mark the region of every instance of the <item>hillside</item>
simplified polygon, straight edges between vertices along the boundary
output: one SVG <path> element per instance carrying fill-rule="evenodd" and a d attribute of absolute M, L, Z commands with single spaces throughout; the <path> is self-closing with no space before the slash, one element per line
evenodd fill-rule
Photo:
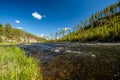
<path fill-rule="evenodd" d="M 11 26 L 8 22 L 4 27 L 1 23 L 0 26 L 0 42 L 10 42 L 19 43 L 23 43 L 36 42 L 41 42 L 45 40 L 46 39 L 42 38 L 36 36 L 32 34 L 19 29 L 13 28 Z"/>
<path fill-rule="evenodd" d="M 92 14 L 90 18 L 89 18 L 84 21 L 80 21 L 82 22 L 78 25 L 74 27 L 73 28 L 73 29 L 66 32 L 64 30 L 64 33 L 68 33 L 68 34 L 62 37 L 58 40 L 56 41 L 64 42 L 68 41 L 75 42 L 119 42 L 120 40 L 120 1 L 118 1 L 118 2 L 105 8 L 104 10 L 99 11 L 94 14 Z M 62 35 L 62 31 L 60 31 L 61 33 Z"/>

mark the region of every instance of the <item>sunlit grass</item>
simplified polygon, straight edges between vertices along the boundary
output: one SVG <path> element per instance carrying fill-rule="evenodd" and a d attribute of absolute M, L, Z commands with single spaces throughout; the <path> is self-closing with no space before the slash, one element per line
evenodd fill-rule
<path fill-rule="evenodd" d="M 18 43 L 10 42 L 3 42 L 1 43 L 0 44 L 1 45 L 14 45 Z"/>
<path fill-rule="evenodd" d="M 38 61 L 30 57 L 26 57 L 23 51 L 16 47 L 8 48 L 6 48 L 0 47 L 0 80 L 42 80 L 42 75 L 40 73 L 40 67 L 39 69 Z"/>

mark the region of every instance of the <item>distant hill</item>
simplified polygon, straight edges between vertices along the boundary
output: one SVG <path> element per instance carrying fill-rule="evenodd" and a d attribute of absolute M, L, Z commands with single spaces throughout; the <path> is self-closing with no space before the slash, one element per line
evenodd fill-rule
<path fill-rule="evenodd" d="M 0 22 L 0 42 L 10 42 L 19 43 L 23 43 L 36 42 L 42 42 L 46 39 L 39 37 L 38 37 L 32 34 L 19 29 L 14 28 L 13 29 L 9 23 L 7 23 L 4 27 Z"/>
<path fill-rule="evenodd" d="M 73 28 L 73 30 L 69 30 L 69 33 L 58 40 L 56 41 L 65 42 L 63 41 L 79 42 L 120 42 L 120 0 L 118 2 L 105 8 L 104 10 L 99 11 L 94 14 L 92 14 L 90 18 L 86 19 L 86 21 L 81 21 L 81 23 Z M 61 33 L 62 35 L 62 30 Z"/>

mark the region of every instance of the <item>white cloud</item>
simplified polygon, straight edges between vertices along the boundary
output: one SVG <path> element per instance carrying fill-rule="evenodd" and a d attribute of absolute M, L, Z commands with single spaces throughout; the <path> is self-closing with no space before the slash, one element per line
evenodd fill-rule
<path fill-rule="evenodd" d="M 44 33 L 40 34 L 40 37 L 46 38 L 48 41 L 49 37 L 47 34 L 42 34 Z"/>
<path fill-rule="evenodd" d="M 40 37 L 44 37 L 44 34 L 41 34 Z"/>
<path fill-rule="evenodd" d="M 39 20 L 41 20 L 43 18 L 42 15 L 37 12 L 33 12 L 32 15 L 33 17 Z"/>
<path fill-rule="evenodd" d="M 45 34 L 41 34 L 40 37 L 47 37 L 47 35 Z"/>
<path fill-rule="evenodd" d="M 20 21 L 18 20 L 14 21 L 17 23 L 20 23 Z"/>
<path fill-rule="evenodd" d="M 67 28 L 63 28 L 63 30 L 68 31 L 66 30 L 71 30 L 71 28 L 65 27 Z"/>
<path fill-rule="evenodd" d="M 23 27 L 15 27 L 18 29 L 23 29 Z"/>

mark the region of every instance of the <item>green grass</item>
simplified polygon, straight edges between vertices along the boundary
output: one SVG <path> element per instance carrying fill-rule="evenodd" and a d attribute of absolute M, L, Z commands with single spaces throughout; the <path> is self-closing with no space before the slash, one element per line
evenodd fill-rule
<path fill-rule="evenodd" d="M 8 42 L 1 42 L 0 45 L 14 45 L 18 43 Z"/>
<path fill-rule="evenodd" d="M 16 47 L 6 48 L 0 47 L 0 80 L 42 80 L 42 74 L 40 74 L 40 70 L 39 66 L 38 61 L 30 57 L 26 57 L 24 51 L 23 51 L 20 49 Z"/>

